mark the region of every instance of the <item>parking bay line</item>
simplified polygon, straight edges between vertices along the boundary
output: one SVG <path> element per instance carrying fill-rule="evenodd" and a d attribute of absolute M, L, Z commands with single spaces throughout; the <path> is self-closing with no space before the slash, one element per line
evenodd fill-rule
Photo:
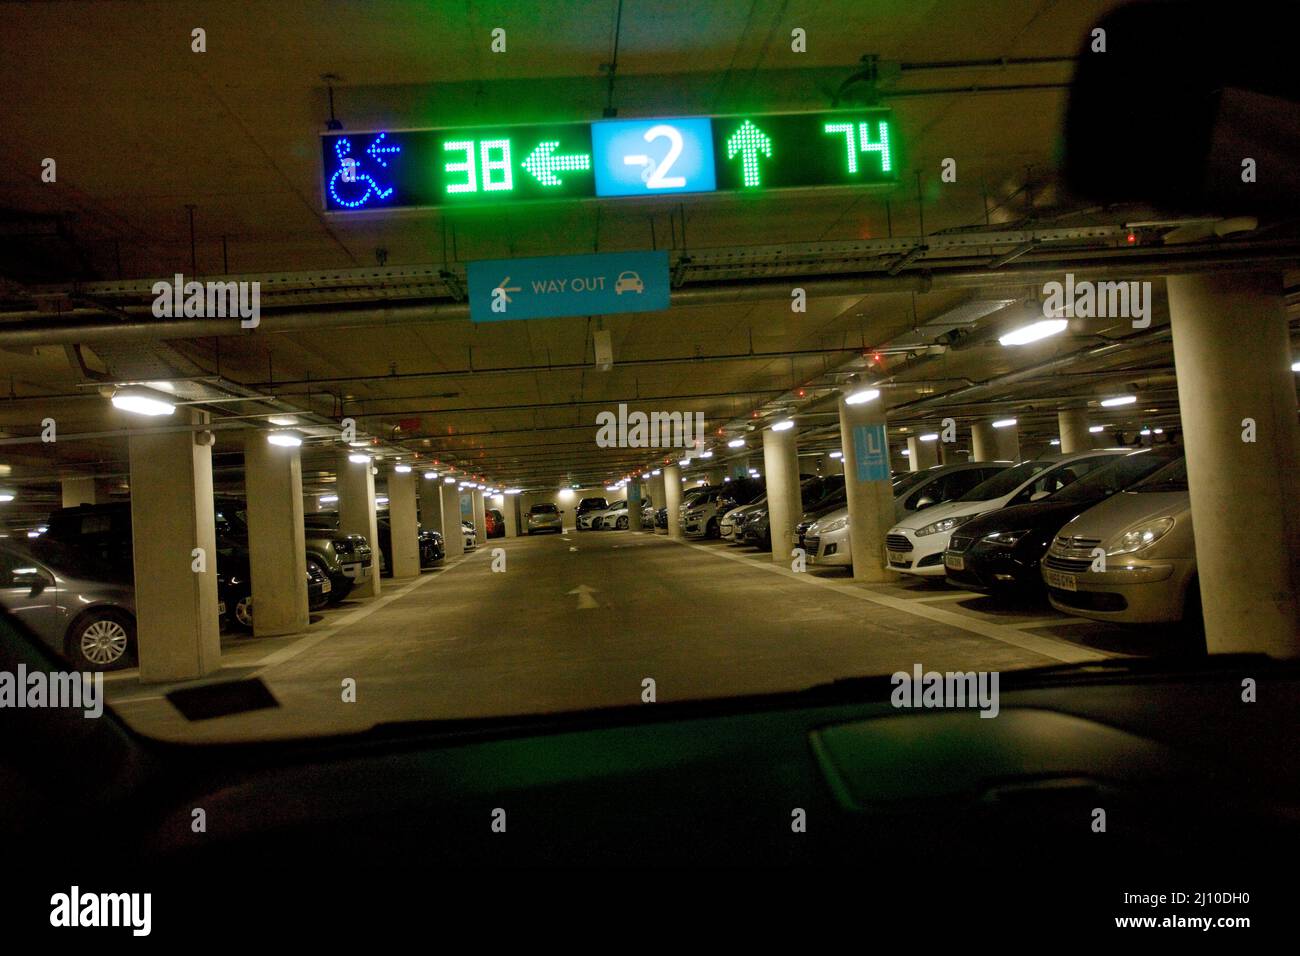
<path fill-rule="evenodd" d="M 826 588 L 846 595 L 989 638 L 1063 662 L 1070 663 L 1097 660 L 1099 655 L 1095 650 L 1077 647 L 1067 642 L 1029 633 L 1009 626 L 973 620 L 967 616 L 943 610 L 912 600 L 896 598 L 872 592 L 861 586 L 849 586 L 806 574 L 798 574 L 774 563 L 760 562 L 759 566 L 778 574 Z M 727 554 L 714 548 L 685 541 L 677 542 L 705 553 L 750 566 L 756 563 L 743 556 Z"/>

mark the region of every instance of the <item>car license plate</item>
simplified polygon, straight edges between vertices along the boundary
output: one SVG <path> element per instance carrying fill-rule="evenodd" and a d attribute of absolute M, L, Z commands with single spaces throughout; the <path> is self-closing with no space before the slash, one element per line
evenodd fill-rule
<path fill-rule="evenodd" d="M 219 616 L 226 614 L 226 602 L 222 601 L 218 603 L 218 610 Z"/>
<path fill-rule="evenodd" d="M 903 553 L 892 551 L 888 551 L 887 556 L 890 563 L 905 564 L 908 560 L 907 555 Z"/>
<path fill-rule="evenodd" d="M 1049 586 L 1064 590 L 1073 592 L 1077 591 L 1077 583 L 1076 576 L 1072 574 L 1066 574 L 1049 569 L 1045 569 L 1046 571 L 1045 577 Z"/>
<path fill-rule="evenodd" d="M 332 589 L 332 583 L 326 578 L 322 583 L 322 588 L 321 586 L 322 593 L 330 593 Z"/>
<path fill-rule="evenodd" d="M 964 557 L 959 555 L 945 554 L 944 562 L 946 567 L 955 570 L 964 570 Z"/>

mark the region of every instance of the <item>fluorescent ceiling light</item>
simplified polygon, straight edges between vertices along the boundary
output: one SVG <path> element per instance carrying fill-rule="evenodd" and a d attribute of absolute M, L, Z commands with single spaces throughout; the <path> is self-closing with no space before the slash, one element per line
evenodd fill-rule
<path fill-rule="evenodd" d="M 428 471 L 424 473 L 423 477 L 428 480 L 432 480 L 438 478 L 438 473 L 434 471 Z"/>
<path fill-rule="evenodd" d="M 1153 430 L 1155 435 L 1156 434 L 1162 434 L 1164 433 L 1164 429 L 1162 428 L 1156 428 Z"/>
<path fill-rule="evenodd" d="M 910 453 L 908 449 L 902 449 L 900 453 L 904 456 L 908 456 Z"/>
<path fill-rule="evenodd" d="M 920 441 L 929 442 L 936 441 L 939 437 L 937 433 L 931 433 L 918 436 Z"/>
<path fill-rule="evenodd" d="M 487 486 L 481 483 L 476 486 L 478 490 L 486 490 Z"/>
<path fill-rule="evenodd" d="M 352 454 L 347 458 L 350 462 L 358 464 L 364 464 L 369 462 L 370 460 L 369 456 L 362 454 Z"/>
<path fill-rule="evenodd" d="M 1060 439 L 1053 439 L 1050 441 L 1050 445 L 1055 446 L 1059 446 L 1061 443 Z"/>
<path fill-rule="evenodd" d="M 771 426 L 773 431 L 784 431 L 793 428 L 795 423 L 792 419 L 788 419 L 775 423 Z"/>
<path fill-rule="evenodd" d="M 447 477 L 443 479 L 445 484 L 455 484 L 457 480 L 453 477 Z"/>
<path fill-rule="evenodd" d="M 338 495 L 324 495 L 319 497 L 319 503 L 333 503 L 338 501 Z"/>
<path fill-rule="evenodd" d="M 1000 344 L 1004 346 L 1017 346 L 1032 343 L 1062 332 L 1067 328 L 1069 322 L 1065 319 L 1044 319 L 1011 331 L 999 337 Z"/>
<path fill-rule="evenodd" d="M 1089 433 L 1099 433 L 1104 431 L 1104 426 L 1098 425 L 1094 425 L 1089 427 Z"/>
<path fill-rule="evenodd" d="M 268 433 L 267 440 L 271 444 L 283 447 L 300 447 L 303 443 L 303 438 L 299 433 L 292 431 L 274 431 Z"/>
<path fill-rule="evenodd" d="M 692 459 L 688 457 L 683 459 L 678 462 L 679 466 L 683 467 L 690 466 Z"/>
<path fill-rule="evenodd" d="M 1147 436 L 1153 434 L 1149 428 L 1143 428 L 1139 433 L 1140 435 Z"/>
<path fill-rule="evenodd" d="M 402 474 L 410 473 L 412 469 L 410 465 L 402 464 L 395 465 L 394 472 Z"/>
<path fill-rule="evenodd" d="M 742 438 L 737 438 L 727 442 L 727 447 L 732 448 L 739 448 L 745 446 L 745 440 Z"/>
<path fill-rule="evenodd" d="M 862 404 L 874 400 L 879 397 L 880 393 L 878 389 L 863 389 L 845 396 L 845 403 L 851 405 Z"/>
<path fill-rule="evenodd" d="M 15 500 L 15 495 L 9 492 L 0 493 L 0 503 L 4 503 L 9 502 Z"/>
<path fill-rule="evenodd" d="M 660 469 L 656 469 L 651 472 L 652 477 L 653 476 L 658 476 L 662 473 Z"/>
<path fill-rule="evenodd" d="M 709 450 L 704 452 L 699 456 L 703 459 L 707 459 L 713 457 L 713 451 Z"/>
<path fill-rule="evenodd" d="M 1132 395 L 1124 395 L 1103 400 L 1099 403 L 1103 407 L 1113 407 L 1125 405 L 1134 404 L 1137 400 L 1136 396 Z"/>
<path fill-rule="evenodd" d="M 126 386 L 115 391 L 111 399 L 112 406 L 127 412 L 147 416 L 160 416 L 174 414 L 175 406 L 171 398 L 165 394 L 142 386 Z"/>
<path fill-rule="evenodd" d="M 390 500 L 386 497 L 376 497 L 376 504 L 387 504 Z"/>
<path fill-rule="evenodd" d="M 1011 418 L 1007 419 L 997 420 L 991 423 L 993 428 L 1003 428 L 1017 425 L 1018 421 L 1016 418 Z"/>
<path fill-rule="evenodd" d="M 296 416 L 290 415 L 276 415 L 268 417 L 268 422 L 280 426 L 291 426 L 299 424 L 299 420 Z"/>
<path fill-rule="evenodd" d="M 1300 372 L 1300 361 L 1292 362 L 1291 369 L 1294 372 Z"/>
<path fill-rule="evenodd" d="M 835 459 L 842 459 L 842 451 L 835 451 L 830 453 L 830 458 Z"/>
<path fill-rule="evenodd" d="M 350 447 L 365 447 L 369 446 L 370 442 L 363 440 L 355 440 L 348 443 Z"/>

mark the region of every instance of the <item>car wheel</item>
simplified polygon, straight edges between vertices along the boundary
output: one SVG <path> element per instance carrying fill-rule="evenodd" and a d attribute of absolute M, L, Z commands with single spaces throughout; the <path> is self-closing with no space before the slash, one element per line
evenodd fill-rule
<path fill-rule="evenodd" d="M 68 632 L 66 643 L 68 656 L 77 668 L 83 670 L 115 670 L 134 664 L 135 636 L 135 621 L 128 613 L 112 609 L 91 611 L 76 620 Z"/>
<path fill-rule="evenodd" d="M 251 593 L 240 595 L 231 612 L 231 620 L 240 629 L 249 632 L 253 631 L 253 618 L 252 597 Z"/>
<path fill-rule="evenodd" d="M 619 517 L 616 522 L 616 526 L 618 530 L 626 530 L 629 526 L 629 519 L 626 517 Z"/>

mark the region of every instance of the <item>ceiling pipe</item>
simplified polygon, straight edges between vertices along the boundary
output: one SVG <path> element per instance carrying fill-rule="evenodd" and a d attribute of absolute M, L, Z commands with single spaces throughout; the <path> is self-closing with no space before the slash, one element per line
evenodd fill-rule
<path fill-rule="evenodd" d="M 1132 253 L 1081 262 L 1065 257 L 1046 262 L 1037 261 L 994 271 L 986 267 L 936 268 L 894 277 L 875 272 L 824 278 L 802 278 L 796 275 L 764 280 L 748 279 L 673 289 L 670 301 L 675 306 L 736 304 L 789 299 L 791 283 L 796 281 L 813 298 L 892 293 L 923 293 L 937 290 L 985 287 L 1003 280 L 1020 283 L 1030 279 L 1055 277 L 1068 268 L 1080 277 L 1094 275 L 1111 279 L 1142 276 L 1161 277 L 1173 273 L 1261 267 L 1281 268 L 1296 258 L 1294 251 L 1283 249 L 1276 252 L 1251 255 L 1211 254 L 1166 256 L 1154 261 L 1133 261 Z M 400 326 L 470 318 L 468 303 L 432 302 L 415 305 L 264 313 L 256 329 L 242 329 L 240 318 L 151 319 L 147 305 L 117 310 L 141 318 L 86 321 L 100 312 L 78 309 L 59 321 L 31 322 L 44 316 L 42 312 L 5 313 L 0 318 L 0 347 L 132 341 L 263 334 L 307 330 L 313 331 Z"/>

